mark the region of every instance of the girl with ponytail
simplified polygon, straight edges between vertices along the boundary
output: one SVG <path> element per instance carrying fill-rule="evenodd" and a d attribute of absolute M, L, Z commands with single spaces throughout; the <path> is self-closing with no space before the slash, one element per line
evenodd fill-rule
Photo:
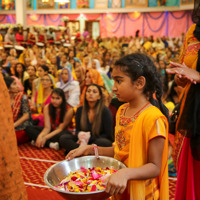
<path fill-rule="evenodd" d="M 99 147 L 98 150 L 100 155 L 111 156 L 124 163 L 127 167 L 119 170 L 108 178 L 106 182 L 107 186 L 105 191 L 113 195 L 112 199 L 116 200 L 125 199 L 129 200 L 138 199 L 149 199 L 162 200 L 169 199 L 168 180 L 168 119 L 167 121 L 168 113 L 161 101 L 162 91 L 162 85 L 156 68 L 150 58 L 145 55 L 139 53 L 135 53 L 126 56 L 116 61 L 112 74 L 114 81 L 113 91 L 116 95 L 119 101 L 127 102 L 118 109 L 116 117 L 115 138 L 115 147 Z M 67 159 L 71 159 L 77 156 L 91 154 L 93 155 L 92 146 L 88 145 L 72 151 L 67 155 Z"/>

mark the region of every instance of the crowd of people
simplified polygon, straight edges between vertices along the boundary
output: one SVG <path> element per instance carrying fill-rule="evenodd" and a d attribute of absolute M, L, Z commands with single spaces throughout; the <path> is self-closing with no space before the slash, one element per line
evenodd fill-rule
<path fill-rule="evenodd" d="M 162 99 L 171 112 L 178 101 L 178 92 L 175 88 L 171 94 L 173 76 L 169 76 L 165 70 L 171 61 L 177 62 L 180 54 L 180 48 L 183 42 L 183 35 L 179 38 L 166 38 L 140 37 L 138 30 L 135 37 L 107 38 L 103 38 L 91 39 L 88 32 L 87 37 L 77 34 L 77 37 L 70 37 L 69 29 L 61 31 L 60 36 L 51 28 L 48 31 L 44 29 L 39 30 L 35 26 L 24 30 L 23 27 L 14 28 L 10 27 L 0 43 L 0 68 L 5 77 L 5 81 L 9 90 L 14 118 L 16 134 L 18 139 L 18 144 L 31 140 L 33 144 L 39 147 L 47 146 L 57 149 L 61 147 L 67 148 L 66 153 L 72 149 L 63 138 L 74 140 L 76 144 L 70 143 L 74 148 L 82 144 L 93 143 L 95 135 L 109 140 L 102 142 L 107 146 L 111 146 L 114 139 L 115 114 L 118 108 L 122 103 L 118 101 L 112 91 L 113 83 L 112 74 L 112 70 L 115 63 L 120 57 L 132 53 L 139 52 L 149 55 L 160 73 L 164 92 Z M 94 84 L 101 88 L 101 97 L 94 106 L 87 94 L 88 88 Z M 66 101 L 66 113 L 59 117 L 63 101 Z M 55 98 L 63 100 L 55 105 L 53 102 Z M 60 88 L 64 94 L 55 92 L 55 88 Z M 109 121 L 110 126 L 106 125 L 105 119 Z M 98 108 L 101 99 L 105 108 L 100 104 Z M 27 38 L 24 37 L 28 31 Z M 84 106 L 80 111 L 80 106 Z M 68 133 L 61 137 L 65 132 Z M 21 40 L 18 39 L 20 34 Z M 56 94 L 58 97 L 53 98 Z M 83 110 L 85 114 L 81 114 Z"/>
<path fill-rule="evenodd" d="M 115 195 L 115 199 L 128 199 L 127 195 L 135 200 L 145 196 L 153 195 L 155 199 L 165 199 L 168 195 L 168 180 L 167 159 L 172 160 L 172 143 L 168 138 L 168 127 L 167 122 L 183 94 L 183 89 L 188 80 L 196 84 L 199 80 L 186 76 L 185 64 L 177 65 L 181 57 L 183 63 L 185 54 L 181 53 L 181 46 L 185 46 L 184 41 L 184 33 L 178 38 L 163 37 L 159 38 L 149 37 L 141 37 L 138 30 L 134 36 L 126 37 L 97 38 L 93 39 L 86 30 L 82 36 L 79 32 L 75 36 L 71 36 L 69 28 L 58 31 L 43 28 L 39 29 L 33 26 L 26 28 L 20 26 L 16 28 L 10 27 L 5 35 L 0 35 L 0 71 L 3 75 L 9 94 L 16 136 L 18 145 L 28 142 L 39 148 L 46 147 L 57 150 L 64 147 L 67 160 L 80 155 L 92 154 L 91 144 L 97 144 L 101 155 L 113 156 L 124 163 L 129 167 L 137 169 L 134 173 L 128 169 L 118 172 L 120 180 L 116 179 L 114 175 L 109 178 L 106 191 Z M 136 184 L 132 182 L 126 187 L 130 177 L 135 180 L 145 180 Z M 173 165 L 172 170 L 170 175 L 177 175 Z M 176 150 L 173 155 L 175 159 L 178 155 Z M 149 186 L 144 192 L 144 186 L 148 184 Z M 185 141 L 184 145 L 188 146 L 188 141 Z M 148 130 L 144 134 L 141 130 Z M 129 178 L 124 175 L 129 173 Z M 173 80 L 179 78 L 179 82 Z M 178 138 L 182 138 L 181 132 Z M 152 180 L 150 184 L 147 180 Z M 119 186 L 119 181 L 123 184 Z"/>

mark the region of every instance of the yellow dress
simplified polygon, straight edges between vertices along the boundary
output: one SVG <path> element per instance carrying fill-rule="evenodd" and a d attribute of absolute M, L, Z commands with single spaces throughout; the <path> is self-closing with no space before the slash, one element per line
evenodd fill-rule
<path fill-rule="evenodd" d="M 149 141 L 154 138 L 160 136 L 165 138 L 165 143 L 163 153 L 161 171 L 160 175 L 158 177 L 146 180 L 132 181 L 128 181 L 128 185 L 126 193 L 129 193 L 125 195 L 127 200 L 127 196 L 128 196 L 130 200 L 149 200 L 151 199 L 158 200 L 156 199 L 165 200 L 169 199 L 168 180 L 168 166 L 167 162 L 168 158 L 168 125 L 166 117 L 162 114 L 160 110 L 154 106 L 149 107 L 144 110 L 140 114 L 137 118 L 132 117 L 128 118 L 124 115 L 127 108 L 129 105 L 128 103 L 121 106 L 118 111 L 116 116 L 115 139 L 115 158 L 124 163 L 127 167 L 134 168 L 142 166 L 147 163 L 148 155 L 148 149 Z M 123 195 L 117 195 L 112 197 L 113 200 L 122 200 L 125 198 L 123 193 Z"/>

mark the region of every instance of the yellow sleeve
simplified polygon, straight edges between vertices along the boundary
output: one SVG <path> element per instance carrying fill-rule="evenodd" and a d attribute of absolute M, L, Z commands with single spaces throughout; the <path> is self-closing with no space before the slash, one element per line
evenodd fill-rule
<path fill-rule="evenodd" d="M 149 134 L 149 136 L 148 141 L 149 141 L 156 137 L 161 137 L 159 136 L 166 138 L 166 133 L 167 135 L 166 130 L 166 125 L 165 118 L 158 118 L 155 122 Z"/>

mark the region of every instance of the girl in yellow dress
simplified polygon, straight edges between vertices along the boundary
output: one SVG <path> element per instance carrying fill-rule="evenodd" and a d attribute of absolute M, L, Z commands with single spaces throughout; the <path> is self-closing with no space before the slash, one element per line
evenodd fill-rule
<path fill-rule="evenodd" d="M 118 109 L 116 117 L 115 138 L 115 147 L 98 147 L 99 155 L 114 157 L 125 164 L 127 168 L 121 169 L 106 179 L 106 191 L 111 194 L 113 200 L 147 200 L 151 199 L 158 200 L 169 200 L 168 181 L 168 167 L 167 163 L 168 157 L 168 123 L 167 119 L 168 113 L 161 101 L 162 92 L 160 78 L 152 61 L 145 55 L 139 53 L 135 53 L 126 56 L 118 60 L 115 64 L 112 74 L 114 81 L 113 91 L 119 100 L 128 103 L 124 104 Z M 68 160 L 81 155 L 89 155 L 94 154 L 92 145 L 88 145 L 71 151 L 66 157 Z"/>

